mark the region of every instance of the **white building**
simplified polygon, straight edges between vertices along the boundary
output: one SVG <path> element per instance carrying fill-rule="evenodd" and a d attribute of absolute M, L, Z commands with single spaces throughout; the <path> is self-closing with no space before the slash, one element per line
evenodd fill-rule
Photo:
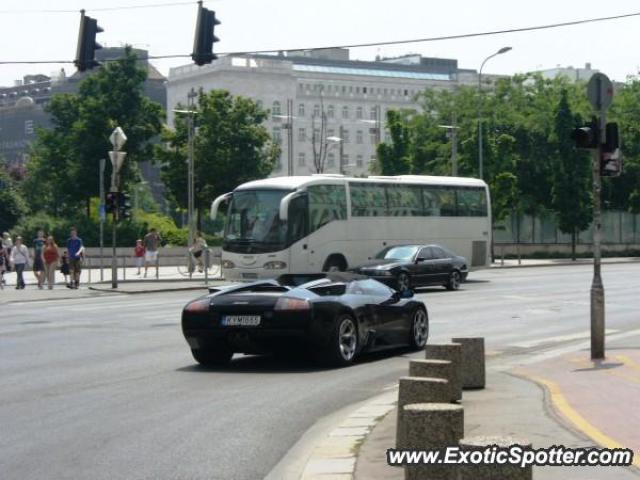
<path fill-rule="evenodd" d="M 417 54 L 371 62 L 349 60 L 349 52 L 345 49 L 330 49 L 318 51 L 295 51 L 274 55 L 228 56 L 202 67 L 191 65 L 170 69 L 167 86 L 167 108 L 169 125 L 173 125 L 173 110 L 178 103 L 186 105 L 188 92 L 192 89 L 224 89 L 235 95 L 247 96 L 258 101 L 272 112 L 267 126 L 282 144 L 282 157 L 273 175 L 306 175 L 314 172 L 314 144 L 318 152 L 323 137 L 327 148 L 324 158 L 324 173 L 367 174 L 376 154 L 376 144 L 388 138 L 384 126 L 387 109 L 417 108 L 416 95 L 427 88 L 450 88 L 457 84 L 459 72 L 456 59 L 423 58 Z M 290 133 L 292 137 L 291 148 L 287 145 Z M 322 117 L 326 119 L 322 130 Z M 463 71 L 468 75 L 475 72 Z"/>
<path fill-rule="evenodd" d="M 586 63 L 584 68 L 575 68 L 572 66 L 566 67 L 562 67 L 559 65 L 555 68 L 539 70 L 543 77 L 551 79 L 559 77 L 563 77 L 573 82 L 584 81 L 588 81 L 594 73 L 600 72 L 596 69 L 592 69 L 591 63 Z"/>

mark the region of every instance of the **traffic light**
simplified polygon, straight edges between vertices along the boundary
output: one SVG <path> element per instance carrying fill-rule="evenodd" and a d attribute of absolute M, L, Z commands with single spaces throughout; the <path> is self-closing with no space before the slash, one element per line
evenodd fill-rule
<path fill-rule="evenodd" d="M 131 218 L 131 209 L 132 207 L 129 194 L 122 192 L 118 193 L 118 218 L 121 220 L 127 220 Z"/>
<path fill-rule="evenodd" d="M 102 48 L 101 44 L 96 43 L 96 37 L 97 33 L 103 32 L 103 29 L 97 25 L 97 20 L 85 15 L 85 11 L 81 9 L 81 19 L 77 46 L 76 57 L 74 63 L 77 68 L 81 73 L 87 70 L 100 65 L 95 59 L 95 51 Z"/>
<path fill-rule="evenodd" d="M 113 213 L 116 211 L 118 203 L 118 193 L 116 192 L 109 192 L 106 194 L 105 205 L 105 209 L 106 213 Z"/>
<path fill-rule="evenodd" d="M 619 132 L 617 123 L 613 122 L 614 123 L 607 123 L 605 129 L 606 137 L 602 146 L 602 150 L 600 160 L 600 172 L 601 176 L 619 176 L 622 172 L 622 167 L 623 163 L 620 148 Z"/>
<path fill-rule="evenodd" d="M 574 129 L 571 136 L 575 142 L 576 148 L 585 149 L 595 149 L 599 148 L 600 140 L 599 126 L 596 118 L 594 117 L 590 122 L 581 127 Z"/>
<path fill-rule="evenodd" d="M 215 18 L 215 12 L 207 9 L 202 6 L 201 0 L 199 3 L 197 20 L 194 41 L 193 52 L 191 56 L 195 63 L 200 66 L 210 63 L 218 57 L 213 52 L 213 44 L 219 40 L 214 34 L 214 30 L 215 26 L 221 23 Z"/>

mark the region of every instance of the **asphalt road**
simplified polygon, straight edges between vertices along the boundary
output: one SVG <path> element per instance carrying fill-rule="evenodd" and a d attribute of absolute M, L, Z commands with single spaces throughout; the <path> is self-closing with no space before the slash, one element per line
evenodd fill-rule
<path fill-rule="evenodd" d="M 376 394 L 407 371 L 406 355 L 402 351 L 368 356 L 353 367 L 336 370 L 317 369 L 313 364 L 279 361 L 266 357 L 238 357 L 226 370 L 205 370 L 195 366 L 178 326 L 181 307 L 194 293 L 185 292 L 13 304 L 4 305 L 0 313 L 0 478 L 5 479 L 220 479 L 257 480 L 263 478 L 317 420 L 341 408 Z M 589 291 L 592 270 L 585 266 L 481 271 L 473 274 L 460 292 L 429 288 L 418 294 L 427 302 L 431 320 L 431 341 L 446 341 L 452 336 L 484 335 L 489 352 L 503 352 L 494 362 L 589 337 Z M 620 332 L 638 328 L 640 305 L 640 264 L 617 264 L 604 266 L 607 307 L 607 328 Z"/>

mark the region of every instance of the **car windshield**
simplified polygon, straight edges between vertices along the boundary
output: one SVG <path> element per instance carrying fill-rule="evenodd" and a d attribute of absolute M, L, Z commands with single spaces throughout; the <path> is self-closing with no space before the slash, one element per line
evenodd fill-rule
<path fill-rule="evenodd" d="M 286 236 L 286 229 L 279 218 L 279 208 L 281 199 L 289 192 L 282 190 L 249 190 L 234 193 L 228 212 L 226 229 L 224 238 L 226 247 L 231 251 L 246 252 L 252 251 L 256 252 L 275 251 L 284 247 Z"/>
<path fill-rule="evenodd" d="M 420 247 L 414 246 L 397 246 L 382 251 L 375 257 L 378 259 L 389 259 L 406 260 L 410 260 L 415 254 Z"/>

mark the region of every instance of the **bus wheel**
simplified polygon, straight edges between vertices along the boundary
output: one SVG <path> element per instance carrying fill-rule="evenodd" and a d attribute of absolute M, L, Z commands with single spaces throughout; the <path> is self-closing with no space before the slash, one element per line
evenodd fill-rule
<path fill-rule="evenodd" d="M 334 255 L 328 258 L 325 262 L 323 269 L 324 272 L 328 272 L 345 271 L 346 269 L 346 263 L 342 257 Z"/>

